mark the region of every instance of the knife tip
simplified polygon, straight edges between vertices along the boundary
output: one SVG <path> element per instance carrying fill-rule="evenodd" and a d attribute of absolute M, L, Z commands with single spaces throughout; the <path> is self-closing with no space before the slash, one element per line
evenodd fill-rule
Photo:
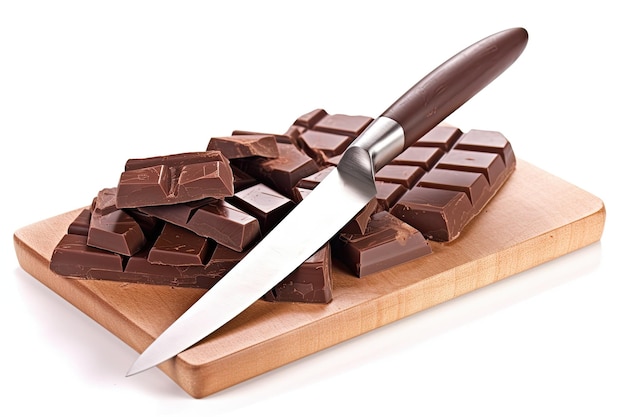
<path fill-rule="evenodd" d="M 141 373 L 153 367 L 155 365 L 148 365 L 148 366 L 141 364 L 142 360 L 142 356 L 139 356 L 139 357 L 131 366 L 128 370 L 126 374 L 126 377 L 130 377 L 137 374 Z"/>

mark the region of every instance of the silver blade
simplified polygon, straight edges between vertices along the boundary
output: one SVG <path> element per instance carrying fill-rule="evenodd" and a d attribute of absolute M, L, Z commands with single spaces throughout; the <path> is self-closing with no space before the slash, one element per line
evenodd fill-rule
<path fill-rule="evenodd" d="M 244 258 L 224 277 L 155 340 L 138 358 L 128 371 L 127 376 L 136 374 L 159 364 L 191 346 L 222 326 L 248 307 L 287 276 L 320 248 L 363 208 L 376 194 L 372 171 L 370 167 L 356 176 L 352 173 L 348 173 L 335 169 L 282 221 Z"/>

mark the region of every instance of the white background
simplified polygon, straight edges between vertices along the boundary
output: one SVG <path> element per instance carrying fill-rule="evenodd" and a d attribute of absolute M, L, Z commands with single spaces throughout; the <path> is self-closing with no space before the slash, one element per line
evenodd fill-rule
<path fill-rule="evenodd" d="M 407 7 L 404 2 L 224 2 L 229 5 L 211 6 L 210 2 L 118 1 L 0 1 L 0 135 L 2 142 L 2 285 L 0 289 L 1 415 L 60 412 L 66 415 L 250 415 L 257 411 L 279 415 L 359 415 L 366 412 L 388 415 L 479 415 L 484 416 L 625 415 L 626 370 L 624 332 L 626 278 L 623 267 L 624 193 L 624 54 L 626 37 L 621 10 L 611 1 L 578 2 L 534 2 L 437 1 Z M 12 244 L 12 232 L 23 226 L 89 204 L 99 189 L 115 185 L 126 158 L 203 150 L 209 137 L 240 129 L 282 132 L 299 115 L 320 106 L 330 112 L 376 116 L 411 85 L 450 56 L 486 35 L 514 26 L 524 26 L 530 33 L 529 45 L 520 59 L 501 77 L 447 120 L 463 130 L 477 128 L 500 131 L 511 140 L 517 156 L 603 199 L 608 215 L 602 242 L 200 400 L 192 399 L 157 369 L 129 378 L 123 376 L 138 354 L 19 268 Z"/>

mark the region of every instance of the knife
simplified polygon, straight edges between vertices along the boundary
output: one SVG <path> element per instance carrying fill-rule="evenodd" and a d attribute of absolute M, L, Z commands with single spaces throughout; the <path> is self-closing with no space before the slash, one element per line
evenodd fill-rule
<path fill-rule="evenodd" d="M 335 169 L 229 272 L 158 337 L 137 359 L 129 369 L 127 377 L 153 367 L 171 358 L 212 333 L 243 311 L 287 276 L 329 240 L 376 195 L 374 179 L 375 173 L 501 74 L 519 57 L 528 42 L 528 32 L 522 28 L 512 28 L 489 36 L 466 48 L 435 69 L 410 89 L 368 126 L 366 130 L 349 146 Z"/>

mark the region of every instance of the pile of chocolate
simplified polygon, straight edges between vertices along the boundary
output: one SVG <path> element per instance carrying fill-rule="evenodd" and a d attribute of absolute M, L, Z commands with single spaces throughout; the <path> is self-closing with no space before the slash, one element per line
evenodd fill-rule
<path fill-rule="evenodd" d="M 350 143 L 368 126 L 372 118 L 328 113 L 319 109 L 300 116 L 283 135 L 234 130 L 230 136 L 211 138 L 205 151 L 128 160 L 116 187 L 102 189 L 94 199 L 90 208 L 83 210 L 71 224 L 52 254 L 51 269 L 62 276 L 209 289 L 221 278 L 333 169 Z M 441 125 L 433 129 L 376 174 L 377 196 L 328 243 L 262 298 L 268 301 L 328 303 L 332 298 L 332 263 L 336 260 L 359 278 L 432 253 L 428 240 L 447 242 L 454 240 L 469 221 L 480 212 L 515 169 L 515 157 L 508 141 L 499 132 L 474 130 L 463 134 L 458 128 Z"/>

